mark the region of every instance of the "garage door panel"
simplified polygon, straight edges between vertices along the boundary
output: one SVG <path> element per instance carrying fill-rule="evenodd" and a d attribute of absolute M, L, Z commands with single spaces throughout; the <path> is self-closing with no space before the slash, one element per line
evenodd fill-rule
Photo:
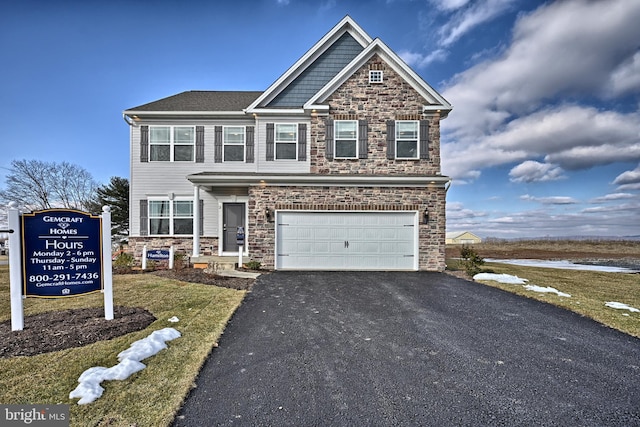
<path fill-rule="evenodd" d="M 417 247 L 416 242 L 416 212 L 283 212 L 277 214 L 276 269 L 354 270 L 416 270 Z"/>

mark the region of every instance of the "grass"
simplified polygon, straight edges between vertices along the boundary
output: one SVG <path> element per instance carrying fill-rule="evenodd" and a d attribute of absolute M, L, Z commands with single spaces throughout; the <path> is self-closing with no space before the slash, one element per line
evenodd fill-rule
<path fill-rule="evenodd" d="M 227 322 L 242 300 L 246 292 L 212 286 L 188 283 L 147 275 L 115 275 L 114 280 L 114 304 L 145 308 L 156 316 L 157 320 L 146 329 L 106 341 L 102 341 L 82 347 L 28 357 L 0 358 L 0 402 L 4 404 L 70 404 L 71 426 L 165 426 L 171 423 L 184 398 L 191 388 L 198 373 L 207 356 L 221 335 Z M 175 327 L 183 336 L 167 343 L 169 348 L 142 362 L 148 367 L 123 381 L 108 381 L 100 384 L 106 389 L 102 397 L 87 405 L 77 405 L 77 399 L 69 400 L 68 395 L 77 385 L 77 379 L 83 371 L 94 366 L 110 367 L 118 363 L 117 354 L 126 349 L 135 341 L 144 338 L 154 331 L 166 327 Z M 63 299 L 44 299 L 30 298 L 25 300 L 25 316 L 41 312 L 103 305 L 102 293 Z M 0 266 L 0 321 L 10 319 L 9 279 L 7 266 Z M 175 315 L 181 320 L 177 323 L 171 323 L 166 320 Z"/>
<path fill-rule="evenodd" d="M 495 281 L 483 281 L 484 284 L 526 297 L 546 302 L 572 311 L 595 320 L 603 324 L 633 336 L 640 337 L 640 313 L 606 307 L 605 303 L 611 301 L 621 302 L 636 308 L 640 308 L 640 275 L 636 274 L 609 273 L 601 272 L 567 270 L 509 265 L 494 263 L 485 263 L 483 270 L 501 274 L 508 274 L 527 279 L 529 284 L 545 287 L 552 287 L 562 292 L 570 294 L 570 298 L 557 296 L 556 294 L 528 291 L 521 285 L 502 284 Z M 448 264 L 454 270 L 456 261 L 448 259 Z"/>

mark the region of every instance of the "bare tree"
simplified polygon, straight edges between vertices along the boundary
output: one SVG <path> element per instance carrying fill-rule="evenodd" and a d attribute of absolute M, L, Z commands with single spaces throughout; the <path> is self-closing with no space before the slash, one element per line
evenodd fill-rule
<path fill-rule="evenodd" d="M 65 162 L 59 163 L 36 160 L 12 160 L 10 172 L 6 177 L 5 189 L 0 190 L 0 200 L 5 205 L 11 201 L 15 201 L 29 209 L 34 210 L 57 208 L 77 209 L 85 211 L 94 194 L 97 185 L 89 172 L 79 166 Z"/>

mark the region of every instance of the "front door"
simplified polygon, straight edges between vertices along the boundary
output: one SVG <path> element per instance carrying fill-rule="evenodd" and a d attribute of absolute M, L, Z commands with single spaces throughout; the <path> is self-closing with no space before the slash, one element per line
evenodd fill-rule
<path fill-rule="evenodd" d="M 245 203 L 223 203 L 223 234 L 222 238 L 223 240 L 222 244 L 223 252 L 238 252 L 238 245 L 236 239 L 237 228 L 241 226 L 246 234 L 245 219 Z"/>

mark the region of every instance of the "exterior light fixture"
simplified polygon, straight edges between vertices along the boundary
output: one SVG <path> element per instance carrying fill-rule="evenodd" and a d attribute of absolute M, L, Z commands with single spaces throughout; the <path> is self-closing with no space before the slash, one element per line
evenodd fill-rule
<path fill-rule="evenodd" d="M 267 207 L 264 212 L 265 216 L 266 223 L 267 222 L 271 222 L 271 212 L 269 208 Z"/>
<path fill-rule="evenodd" d="M 428 209 L 425 209 L 424 213 L 423 214 L 423 224 L 428 224 L 429 218 L 429 214 Z"/>

